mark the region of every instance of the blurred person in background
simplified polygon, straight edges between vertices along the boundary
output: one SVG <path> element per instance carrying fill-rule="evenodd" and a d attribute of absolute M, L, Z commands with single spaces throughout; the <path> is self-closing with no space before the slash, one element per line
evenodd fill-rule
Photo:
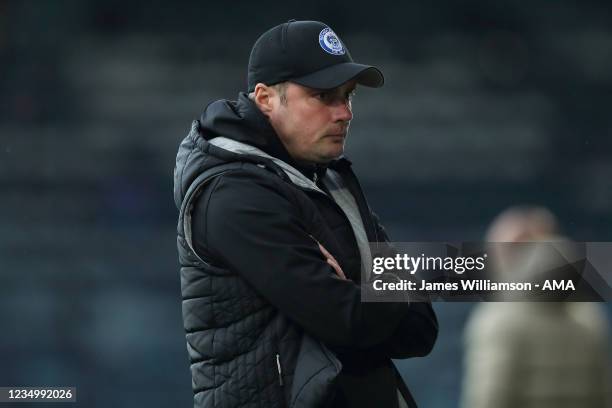
<path fill-rule="evenodd" d="M 251 51 L 248 70 L 248 92 L 240 93 L 236 101 L 220 100 L 209 104 L 179 148 L 175 171 L 175 202 L 180 210 L 178 236 L 183 302 L 183 313 L 196 407 L 399 407 L 416 406 L 391 359 L 424 356 L 430 352 L 437 336 L 437 321 L 430 303 L 362 303 L 361 275 L 371 264 L 370 242 L 387 242 L 386 233 L 369 207 L 357 179 L 343 153 L 352 116 L 351 100 L 357 85 L 380 87 L 383 83 L 382 73 L 375 67 L 354 63 L 344 42 L 325 24 L 313 21 L 291 21 L 268 30 L 256 42 Z M 382 138 L 371 143 L 385 143 Z"/>
<path fill-rule="evenodd" d="M 609 334 L 604 312 L 597 303 L 549 302 L 526 302 L 494 302 L 478 304 L 469 320 L 465 330 L 465 373 L 461 407 L 466 408 L 514 407 L 529 408 L 567 408 L 609 407 L 610 378 L 609 373 Z M 556 241 L 560 239 L 557 219 L 549 210 L 540 207 L 520 206 L 507 209 L 494 220 L 486 236 L 487 242 L 502 242 Z M 504 276 L 519 275 L 529 278 L 541 272 L 530 268 L 524 257 L 502 252 L 505 248 L 500 245 L 494 273 Z"/>

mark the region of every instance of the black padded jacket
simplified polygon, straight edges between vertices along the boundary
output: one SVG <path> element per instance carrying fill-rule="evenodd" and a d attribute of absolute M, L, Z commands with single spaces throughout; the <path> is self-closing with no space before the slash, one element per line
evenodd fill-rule
<path fill-rule="evenodd" d="M 437 320 L 429 303 L 362 303 L 361 258 L 355 235 L 347 216 L 317 179 L 322 180 L 332 171 L 339 175 L 355 200 L 369 242 L 386 242 L 388 238 L 369 207 L 348 160 L 343 157 L 325 167 L 298 164 L 291 159 L 266 119 L 244 93 L 235 101 L 218 101 L 208 106 L 200 120 L 193 122 L 191 130 L 179 147 L 175 171 L 175 202 L 179 209 L 178 242 L 183 304 L 183 317 L 192 374 L 195 407 L 398 407 L 398 391 L 407 402 L 411 398 L 391 359 L 424 356 L 430 352 L 437 336 Z M 318 241 L 338 260 L 349 280 L 339 279 L 318 249 Z"/>

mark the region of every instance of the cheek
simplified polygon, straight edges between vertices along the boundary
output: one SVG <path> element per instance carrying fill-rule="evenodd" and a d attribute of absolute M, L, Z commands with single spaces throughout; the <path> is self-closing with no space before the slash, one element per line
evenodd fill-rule
<path fill-rule="evenodd" d="M 321 137 L 321 135 L 326 131 L 327 123 L 325 116 L 319 112 L 308 109 L 304 109 L 294 113 L 289 121 L 291 127 L 292 133 L 299 136 L 299 140 L 308 143 L 314 142 Z"/>
<path fill-rule="evenodd" d="M 303 120 L 302 123 L 303 129 L 308 131 L 307 135 L 309 136 L 308 139 L 315 141 L 328 131 L 329 127 L 330 119 L 326 112 L 321 110 L 315 110 L 309 112 L 303 116 Z"/>

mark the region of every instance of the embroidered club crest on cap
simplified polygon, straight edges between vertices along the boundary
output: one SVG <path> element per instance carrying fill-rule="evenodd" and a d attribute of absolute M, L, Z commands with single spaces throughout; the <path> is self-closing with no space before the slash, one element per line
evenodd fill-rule
<path fill-rule="evenodd" d="M 328 27 L 326 27 L 320 32 L 319 37 L 319 43 L 322 49 L 326 52 L 333 55 L 345 55 L 345 50 L 340 40 L 336 34 Z"/>

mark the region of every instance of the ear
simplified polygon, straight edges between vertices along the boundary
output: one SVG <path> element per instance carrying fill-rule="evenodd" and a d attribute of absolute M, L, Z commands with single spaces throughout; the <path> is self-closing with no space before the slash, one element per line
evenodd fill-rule
<path fill-rule="evenodd" d="M 273 88 L 269 87 L 262 83 L 258 83 L 255 88 L 254 93 L 254 101 L 258 108 L 259 108 L 267 117 L 274 108 L 275 100 L 275 91 Z"/>

